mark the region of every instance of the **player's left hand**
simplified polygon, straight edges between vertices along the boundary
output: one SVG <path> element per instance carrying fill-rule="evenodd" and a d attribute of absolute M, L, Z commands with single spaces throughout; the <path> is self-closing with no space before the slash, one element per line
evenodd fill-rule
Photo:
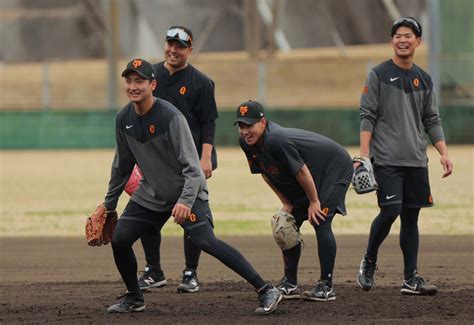
<path fill-rule="evenodd" d="M 179 224 L 183 224 L 187 218 L 188 218 L 191 213 L 191 208 L 182 203 L 176 203 L 172 211 L 172 217 L 174 218 L 174 222 Z"/>
<path fill-rule="evenodd" d="M 200 161 L 200 165 L 206 179 L 212 177 L 212 164 L 211 159 L 206 159 L 202 158 Z"/>
<path fill-rule="evenodd" d="M 444 178 L 452 174 L 453 168 L 453 163 L 452 163 L 447 155 L 442 155 L 440 159 L 440 162 L 443 167 L 444 172 L 442 178 Z"/>
<path fill-rule="evenodd" d="M 320 200 L 318 200 L 314 202 L 310 202 L 308 209 L 308 221 L 309 221 L 311 225 L 319 225 L 320 221 L 318 220 L 325 221 L 327 214 L 321 210 Z"/>

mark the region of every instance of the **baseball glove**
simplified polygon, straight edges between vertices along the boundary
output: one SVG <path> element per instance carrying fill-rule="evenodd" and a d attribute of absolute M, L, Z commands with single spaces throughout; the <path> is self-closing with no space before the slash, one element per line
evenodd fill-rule
<path fill-rule="evenodd" d="M 86 238 L 89 246 L 97 246 L 106 245 L 110 243 L 117 223 L 117 213 L 115 210 L 107 211 L 104 204 L 100 204 L 93 213 L 87 220 L 85 230 L 86 234 Z"/>
<path fill-rule="evenodd" d="M 125 187 L 125 192 L 131 196 L 137 189 L 142 178 L 142 174 L 140 168 L 136 165 L 135 165 L 131 175 L 128 180 Z"/>
<path fill-rule="evenodd" d="M 378 185 L 375 179 L 373 168 L 369 158 L 362 156 L 357 156 L 353 158 L 353 163 L 358 162 L 361 164 L 354 170 L 354 174 L 352 179 L 352 183 L 353 187 L 358 194 L 363 194 L 371 192 L 377 189 Z"/>
<path fill-rule="evenodd" d="M 285 212 L 279 209 L 272 218 L 271 223 L 273 236 L 278 246 L 283 250 L 287 250 L 292 248 L 302 242 L 301 234 L 296 227 L 295 220 L 294 216 L 289 213 Z"/>

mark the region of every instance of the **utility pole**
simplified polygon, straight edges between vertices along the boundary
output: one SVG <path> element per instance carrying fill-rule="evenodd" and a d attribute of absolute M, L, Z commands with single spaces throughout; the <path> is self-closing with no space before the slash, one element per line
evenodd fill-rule
<path fill-rule="evenodd" d="M 108 109 L 113 110 L 117 109 L 117 66 L 120 55 L 119 42 L 119 21 L 117 1 L 115 0 L 108 0 L 107 17 L 107 28 L 106 51 L 108 66 Z"/>

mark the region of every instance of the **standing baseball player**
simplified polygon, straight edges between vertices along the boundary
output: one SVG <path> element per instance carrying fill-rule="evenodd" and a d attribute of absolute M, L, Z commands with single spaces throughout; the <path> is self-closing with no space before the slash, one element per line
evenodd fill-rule
<path fill-rule="evenodd" d="M 346 215 L 345 196 L 353 174 L 352 160 L 344 148 L 329 138 L 308 131 L 283 127 L 266 119 L 262 105 L 255 101 L 248 101 L 241 104 L 237 109 L 237 118 L 234 124 L 238 124 L 240 145 L 247 158 L 251 173 L 260 174 L 282 202 L 281 212 L 293 214 L 295 220 L 294 225 L 298 232 L 303 222 L 307 219 L 316 231 L 320 269 L 320 279 L 312 290 L 301 293 L 303 299 L 318 301 L 329 301 L 337 299 L 333 287 L 333 274 L 336 252 L 336 243 L 331 224 L 335 214 Z M 276 286 L 286 299 L 301 298 L 297 285 L 297 273 L 301 250 L 301 241 L 291 248 L 284 250 L 285 244 L 281 245 L 284 264 L 284 276 Z"/>
<path fill-rule="evenodd" d="M 200 166 L 197 152 L 189 126 L 183 114 L 169 102 L 154 97 L 152 93 L 156 87 L 155 73 L 151 64 L 143 59 L 133 59 L 127 66 L 122 75 L 125 81 L 125 90 L 130 101 L 116 116 L 116 153 L 113 161 L 109 187 L 104 204 L 108 211 L 115 210 L 119 198 L 131 174 L 135 164 L 139 164 L 143 176 L 140 185 L 131 198 L 117 224 L 112 239 L 112 247 L 116 265 L 127 288 L 127 292 L 119 301 L 108 308 L 108 313 L 125 313 L 145 310 L 144 298 L 136 276 L 138 265 L 131 245 L 145 234 L 159 232 L 170 216 L 186 230 L 193 244 L 219 260 L 253 285 L 258 293 L 259 306 L 254 312 L 258 314 L 268 314 L 274 311 L 282 297 L 278 289 L 266 283 L 243 256 L 234 248 L 214 236 L 211 211 L 209 207 L 206 181 Z"/>
<path fill-rule="evenodd" d="M 218 116 L 214 94 L 214 82 L 187 62 L 193 50 L 193 34 L 188 28 L 181 26 L 172 26 L 167 30 L 164 48 L 165 57 L 164 61 L 154 65 L 156 75 L 157 85 L 153 93 L 157 97 L 170 102 L 182 112 L 188 122 L 200 160 L 200 165 L 206 178 L 211 178 L 213 170 L 217 168 L 217 158 L 214 146 L 215 122 Z M 139 279 L 140 287 L 144 289 L 155 287 L 161 287 L 166 285 L 166 280 L 160 264 L 160 250 L 161 238 L 160 233 L 144 235 L 141 240 L 144 249 L 147 265 L 143 274 Z M 184 250 L 186 266 L 183 272 L 182 280 L 176 291 L 183 293 L 197 292 L 200 288 L 196 272 L 198 265 L 201 250 L 193 245 L 185 229 L 184 234 Z M 136 182 L 140 179 L 142 175 L 134 173 L 139 177 L 131 177 L 130 182 Z"/>
<path fill-rule="evenodd" d="M 425 295 L 433 295 L 437 293 L 437 287 L 426 283 L 417 272 L 417 262 L 419 242 L 418 219 L 420 208 L 433 206 L 428 176 L 427 142 L 424 137 L 425 131 L 441 156 L 440 161 L 444 170 L 443 178 L 452 174 L 453 166 L 449 158 L 432 83 L 430 76 L 413 62 L 416 48 L 421 44 L 422 27 L 415 19 L 407 17 L 396 20 L 391 29 L 391 43 L 394 53 L 393 58 L 378 65 L 370 71 L 361 98 L 360 155 L 372 158 L 375 176 L 378 183 L 377 195 L 380 212 L 372 222 L 366 254 L 362 260 L 357 278 L 358 285 L 368 292 L 374 285 L 374 278 L 379 247 L 390 232 L 391 226 L 399 215 L 401 220 L 400 235 L 400 244 L 404 260 L 404 279 L 401 290 L 402 294 Z"/>

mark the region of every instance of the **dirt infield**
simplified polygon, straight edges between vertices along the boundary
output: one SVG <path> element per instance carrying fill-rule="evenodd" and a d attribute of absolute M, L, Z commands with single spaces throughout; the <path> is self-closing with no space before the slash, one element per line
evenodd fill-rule
<path fill-rule="evenodd" d="M 381 249 L 375 289 L 367 293 L 357 288 L 355 276 L 366 242 L 366 236 L 338 236 L 338 253 L 335 272 L 336 301 L 327 303 L 284 301 L 280 304 L 275 314 L 268 316 L 254 316 L 253 311 L 257 304 L 256 295 L 248 284 L 240 280 L 235 274 L 207 255 L 202 255 L 199 275 L 203 289 L 197 294 L 176 294 L 176 288 L 183 265 L 182 240 L 178 237 L 164 237 L 162 245 L 162 261 L 169 283 L 167 287 L 153 290 L 145 295 L 147 306 L 145 312 L 128 315 L 106 315 L 106 308 L 124 289 L 113 261 L 110 247 L 88 248 L 82 238 L 0 238 L 1 255 L 0 278 L 0 324 L 19 323 L 107 323 L 214 324 L 257 324 L 336 323 L 472 323 L 474 319 L 472 308 L 474 303 L 473 258 L 474 236 L 421 236 L 419 267 L 426 280 L 439 285 L 440 291 L 435 297 L 405 297 L 399 293 L 402 274 L 402 259 L 396 236 L 390 236 Z M 239 248 L 265 278 L 275 282 L 281 277 L 282 267 L 281 258 L 272 237 L 227 237 L 223 239 Z M 319 275 L 314 238 L 305 235 L 306 246 L 302 255 L 299 278 L 302 288 L 310 288 Z M 135 246 L 140 265 L 143 266 L 143 255 L 140 245 Z"/>

